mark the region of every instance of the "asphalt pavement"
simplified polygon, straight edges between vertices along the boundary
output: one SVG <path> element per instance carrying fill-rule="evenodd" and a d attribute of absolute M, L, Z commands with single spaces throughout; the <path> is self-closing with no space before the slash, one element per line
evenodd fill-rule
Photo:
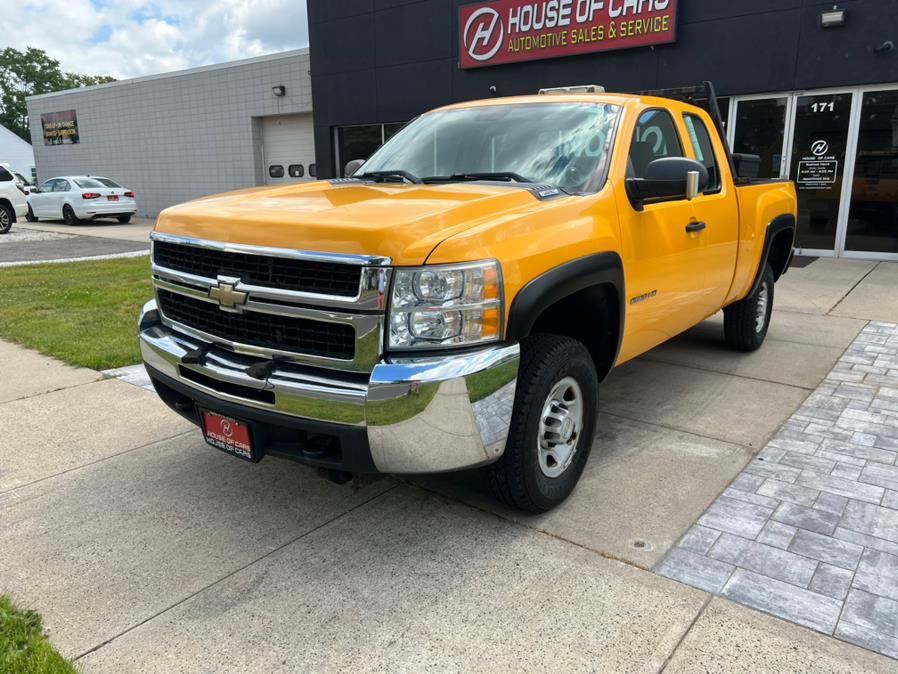
<path fill-rule="evenodd" d="M 0 268 L 34 263 L 61 262 L 83 259 L 99 259 L 147 254 L 149 250 L 148 235 L 155 221 L 144 219 L 136 219 L 126 226 L 112 221 L 97 221 L 73 226 L 52 222 L 42 222 L 36 223 L 16 222 L 10 232 L 0 237 Z"/>

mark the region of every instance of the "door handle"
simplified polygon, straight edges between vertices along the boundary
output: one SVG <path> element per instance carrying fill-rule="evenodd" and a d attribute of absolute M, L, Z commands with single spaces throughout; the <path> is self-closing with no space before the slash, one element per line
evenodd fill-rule
<path fill-rule="evenodd" d="M 691 222 L 687 224 L 685 229 L 687 233 L 696 233 L 701 231 L 706 228 L 706 222 Z"/>

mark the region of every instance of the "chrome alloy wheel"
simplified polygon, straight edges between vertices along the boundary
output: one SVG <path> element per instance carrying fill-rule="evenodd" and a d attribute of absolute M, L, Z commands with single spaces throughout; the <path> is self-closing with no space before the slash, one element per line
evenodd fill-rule
<path fill-rule="evenodd" d="M 11 228 L 12 222 L 11 216 L 9 212 L 6 208 L 0 207 L 0 233 L 5 233 Z"/>
<path fill-rule="evenodd" d="M 573 377 L 565 377 L 555 384 L 546 399 L 540 418 L 538 436 L 538 454 L 540 469 L 549 478 L 559 477 L 572 462 L 583 425 L 583 396 L 580 386 Z"/>
<path fill-rule="evenodd" d="M 755 327 L 756 333 L 761 333 L 765 326 L 767 318 L 767 311 L 769 298 L 768 285 L 765 281 L 759 288 L 756 305 Z"/>

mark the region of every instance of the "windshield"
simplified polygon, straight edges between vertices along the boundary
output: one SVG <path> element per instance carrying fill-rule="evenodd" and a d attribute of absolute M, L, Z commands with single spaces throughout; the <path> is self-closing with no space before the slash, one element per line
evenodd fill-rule
<path fill-rule="evenodd" d="M 106 178 L 99 177 L 95 179 L 104 185 L 111 188 L 121 188 L 121 185 L 110 179 Z"/>
<path fill-rule="evenodd" d="M 79 187 L 84 188 L 100 188 L 107 187 L 103 183 L 95 179 L 91 178 L 79 178 L 73 180 Z"/>
<path fill-rule="evenodd" d="M 607 164 L 611 138 L 620 109 L 617 105 L 588 103 L 497 105 L 438 111 L 422 115 L 398 132 L 361 167 L 357 174 L 402 171 L 426 180 L 430 178 L 463 179 L 463 175 L 490 173 L 512 175 L 534 183 L 545 183 L 574 193 L 597 189 Z"/>

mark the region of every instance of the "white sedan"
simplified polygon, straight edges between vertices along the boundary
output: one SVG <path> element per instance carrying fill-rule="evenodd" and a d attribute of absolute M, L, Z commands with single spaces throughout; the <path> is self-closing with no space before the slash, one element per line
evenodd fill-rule
<path fill-rule="evenodd" d="M 117 185 L 112 187 L 102 181 L 114 182 L 107 179 L 85 176 L 63 176 L 49 179 L 28 196 L 28 210 L 26 218 L 32 222 L 42 218 L 47 219 L 63 219 L 66 224 L 74 225 L 84 220 L 92 220 L 96 218 L 115 218 L 121 223 L 128 223 L 136 210 L 135 193 Z"/>

